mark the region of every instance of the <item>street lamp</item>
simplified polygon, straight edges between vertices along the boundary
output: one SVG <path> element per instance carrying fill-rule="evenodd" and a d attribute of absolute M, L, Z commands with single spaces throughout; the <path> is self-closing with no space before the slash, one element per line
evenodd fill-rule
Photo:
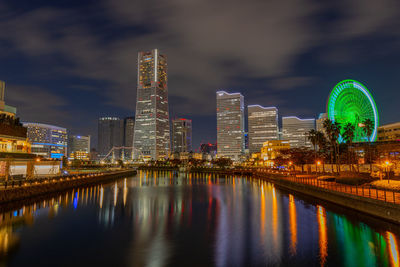
<path fill-rule="evenodd" d="M 389 185 L 389 171 L 391 163 L 389 160 L 386 160 L 384 164 L 386 167 L 386 172 L 388 183 Z"/>
<path fill-rule="evenodd" d="M 291 161 L 288 162 L 289 168 L 288 166 L 289 172 L 293 169 L 292 168 L 293 162 Z"/>
<path fill-rule="evenodd" d="M 316 166 L 317 170 L 317 174 L 319 171 L 319 166 L 321 165 L 321 161 L 317 161 L 317 168 Z"/>

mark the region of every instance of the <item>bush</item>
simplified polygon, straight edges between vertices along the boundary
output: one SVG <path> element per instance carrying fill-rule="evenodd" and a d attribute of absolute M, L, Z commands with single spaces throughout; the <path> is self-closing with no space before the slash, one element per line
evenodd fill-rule
<path fill-rule="evenodd" d="M 379 189 L 387 189 L 396 191 L 400 191 L 400 181 L 394 180 L 379 180 L 377 181 L 373 181 L 375 182 L 371 183 L 372 187 Z"/>
<path fill-rule="evenodd" d="M 371 178 L 357 177 L 337 177 L 335 181 L 338 183 L 350 185 L 362 185 L 368 183 L 369 183 L 373 180 Z"/>
<path fill-rule="evenodd" d="M 328 175 L 324 176 L 320 176 L 316 179 L 323 181 L 335 181 L 337 177 L 335 176 L 331 176 Z"/>

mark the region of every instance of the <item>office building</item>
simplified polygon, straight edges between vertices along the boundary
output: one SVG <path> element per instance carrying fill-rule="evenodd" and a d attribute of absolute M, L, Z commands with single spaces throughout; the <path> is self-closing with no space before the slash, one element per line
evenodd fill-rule
<path fill-rule="evenodd" d="M 380 126 L 378 129 L 378 134 L 377 141 L 400 141 L 400 122 L 396 122 L 398 123 L 394 123 Z"/>
<path fill-rule="evenodd" d="M 134 143 L 136 158 L 151 159 L 155 160 L 167 158 L 170 152 L 170 131 L 169 120 L 168 97 L 167 74 L 167 60 L 166 56 L 160 53 L 157 48 L 147 52 L 139 52 L 138 57 L 138 69 L 137 96 L 135 120 Z"/>
<path fill-rule="evenodd" d="M 10 116 L 14 118 L 16 115 L 16 108 L 5 104 L 5 91 L 6 87 L 5 82 L 0 80 L 0 114 L 4 114 L 6 116 Z M 19 123 L 19 119 L 17 117 L 17 119 Z"/>
<path fill-rule="evenodd" d="M 328 118 L 328 117 L 327 113 L 320 113 L 318 119 L 316 121 L 316 130 L 322 132 L 326 135 L 326 132 L 324 127 L 324 123 Z"/>
<path fill-rule="evenodd" d="M 312 148 L 312 143 L 307 139 L 308 133 L 311 129 L 315 129 L 315 119 L 301 119 L 294 116 L 288 117 L 282 117 L 282 125 L 283 139 L 289 141 L 291 149 L 292 148 L 305 147 Z"/>
<path fill-rule="evenodd" d="M 103 117 L 98 120 L 98 151 L 100 159 L 107 157 L 107 158 L 118 159 L 122 157 L 123 150 L 120 148 L 123 146 L 124 126 L 124 121 L 117 117 Z"/>
<path fill-rule="evenodd" d="M 134 127 L 135 123 L 135 118 L 133 117 L 126 117 L 124 120 L 124 155 L 125 159 L 133 160 L 134 155 L 133 150 Z"/>
<path fill-rule="evenodd" d="M 173 152 L 176 153 L 188 152 L 192 151 L 192 122 L 190 119 L 178 118 L 179 119 L 175 119 L 172 121 L 173 133 L 172 143 L 173 145 Z"/>
<path fill-rule="evenodd" d="M 239 93 L 228 93 L 224 91 L 219 91 L 216 93 L 217 101 L 217 143 L 218 157 L 228 157 L 236 161 L 240 159 L 244 153 L 244 148 L 245 144 L 244 139 L 244 97 Z"/>
<path fill-rule="evenodd" d="M 260 152 L 264 142 L 271 140 L 277 140 L 279 136 L 278 135 L 278 109 L 275 107 L 263 107 L 259 105 L 248 105 L 248 124 L 249 146 L 249 150 L 250 154 Z"/>
<path fill-rule="evenodd" d="M 68 158 L 71 160 L 77 159 L 80 160 L 89 160 L 90 158 L 90 143 L 91 137 L 90 135 L 86 136 L 78 135 L 72 135 L 68 137 Z"/>
<path fill-rule="evenodd" d="M 37 155 L 41 156 L 45 158 L 57 159 L 61 159 L 62 157 L 67 156 L 67 129 L 60 127 L 52 125 L 37 123 L 26 122 L 22 125 L 27 128 L 27 135 L 28 139 L 31 144 L 31 152 Z"/>

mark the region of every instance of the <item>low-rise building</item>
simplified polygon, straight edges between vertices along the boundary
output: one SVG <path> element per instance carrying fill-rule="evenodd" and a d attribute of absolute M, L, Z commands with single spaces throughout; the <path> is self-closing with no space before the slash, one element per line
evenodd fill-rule
<path fill-rule="evenodd" d="M 378 135 L 377 140 L 380 141 L 400 141 L 400 122 L 396 122 L 398 123 L 394 123 L 380 126 L 378 129 Z"/>
<path fill-rule="evenodd" d="M 31 144 L 27 137 L 27 130 L 16 116 L 16 109 L 17 108 L 5 105 L 4 99 L 5 89 L 5 83 L 0 80 L 0 179 L 4 179 L 6 180 L 28 178 L 44 175 L 48 176 L 57 175 L 60 173 L 60 165 L 61 161 L 42 161 L 36 157 L 36 155 L 31 153 Z"/>
<path fill-rule="evenodd" d="M 280 153 L 280 151 L 290 149 L 290 142 L 286 140 L 271 140 L 263 143 L 263 147 L 261 149 L 261 157 L 266 163 L 270 162 L 276 158 Z"/>

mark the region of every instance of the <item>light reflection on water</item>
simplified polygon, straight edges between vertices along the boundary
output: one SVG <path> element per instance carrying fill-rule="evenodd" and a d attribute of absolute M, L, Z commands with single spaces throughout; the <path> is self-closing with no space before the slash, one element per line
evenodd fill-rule
<path fill-rule="evenodd" d="M 353 218 L 333 211 L 322 205 L 310 204 L 294 195 L 283 192 L 267 182 L 254 179 L 235 177 L 222 177 L 212 174 L 190 174 L 186 176 L 171 172 L 139 172 L 138 177 L 122 179 L 109 184 L 77 189 L 9 211 L 0 213 L 0 256 L 3 262 L 11 266 L 39 262 L 50 265 L 56 261 L 68 264 L 87 265 L 97 261 L 97 265 L 124 266 L 128 265 L 143 266 L 181 265 L 252 266 L 278 265 L 287 266 L 299 265 L 326 266 L 399 266 L 399 236 L 384 224 L 377 228 Z M 54 244 L 52 253 L 45 254 L 41 253 L 50 241 Z M 68 257 L 74 253 L 74 258 Z"/>

